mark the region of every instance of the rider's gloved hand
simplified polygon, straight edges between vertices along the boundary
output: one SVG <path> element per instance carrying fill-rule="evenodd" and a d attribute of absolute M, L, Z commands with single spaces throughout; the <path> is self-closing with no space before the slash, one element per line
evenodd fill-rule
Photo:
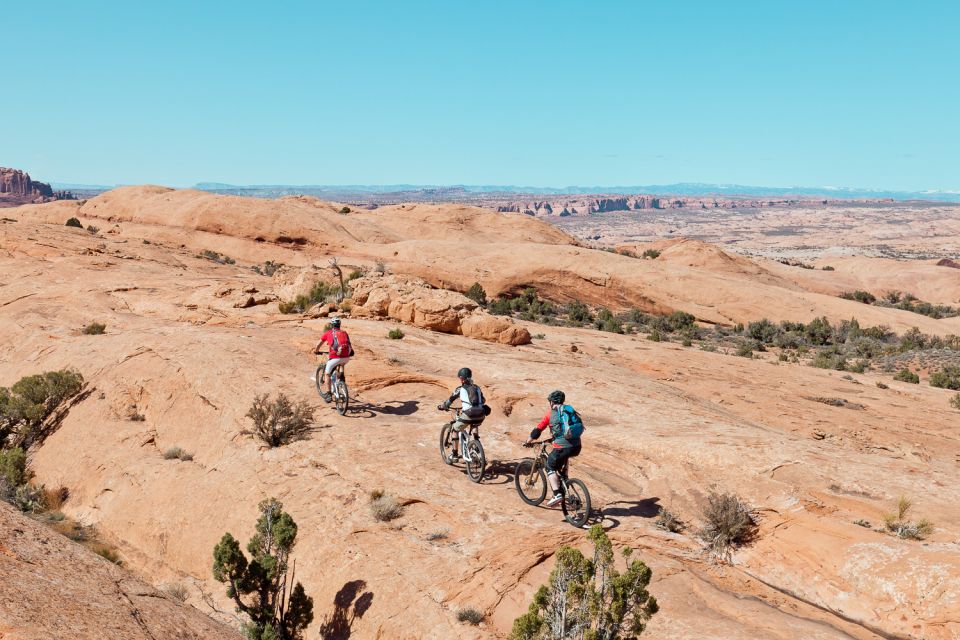
<path fill-rule="evenodd" d="M 531 431 L 530 435 L 530 439 L 529 437 L 528 443 L 531 443 L 539 438 L 541 433 L 539 429 L 535 428 Z"/>
<path fill-rule="evenodd" d="M 442 411 L 448 410 L 447 409 L 447 407 L 442 403 L 438 405 L 437 406 L 437 410 Z"/>

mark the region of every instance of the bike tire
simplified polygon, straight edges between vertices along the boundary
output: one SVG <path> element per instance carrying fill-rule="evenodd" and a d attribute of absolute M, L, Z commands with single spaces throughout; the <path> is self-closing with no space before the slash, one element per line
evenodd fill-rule
<path fill-rule="evenodd" d="M 467 473 L 469 477 L 473 482 L 478 483 L 482 481 L 484 474 L 486 464 L 485 455 L 482 445 L 478 440 L 469 440 L 467 444 L 467 452 L 469 455 L 469 459 L 465 459 Z"/>
<path fill-rule="evenodd" d="M 322 382 L 322 377 L 324 373 L 325 369 L 325 363 L 320 363 L 317 367 L 314 378 L 315 384 L 316 389 L 318 393 L 322 397 L 323 393 Z"/>
<path fill-rule="evenodd" d="M 590 517 L 591 513 L 591 501 L 589 493 L 585 484 L 580 479 L 571 479 L 567 481 L 564 499 L 561 504 L 565 519 L 572 525 L 578 528 L 582 528 L 586 524 Z"/>
<path fill-rule="evenodd" d="M 450 465 L 454 464 L 451 458 L 453 450 L 453 442 L 449 439 L 456 436 L 456 434 L 452 432 L 451 425 L 448 423 L 441 428 L 439 445 L 441 458 L 445 464 Z"/>
<path fill-rule="evenodd" d="M 341 415 L 346 415 L 349 405 L 349 394 L 346 382 L 338 377 L 335 383 L 337 389 L 336 400 L 335 398 L 337 412 Z"/>
<path fill-rule="evenodd" d="M 544 501 L 547 491 L 547 484 L 546 475 L 542 467 L 538 467 L 531 483 L 530 478 L 535 462 L 533 459 L 524 459 L 517 463 L 515 470 L 515 487 L 522 500 L 527 504 L 534 506 L 538 506 Z"/>

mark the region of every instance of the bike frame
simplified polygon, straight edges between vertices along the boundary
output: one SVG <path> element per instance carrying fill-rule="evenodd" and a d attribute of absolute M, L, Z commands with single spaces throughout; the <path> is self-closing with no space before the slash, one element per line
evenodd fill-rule
<path fill-rule="evenodd" d="M 339 394 L 337 390 L 336 382 L 340 379 L 344 366 L 343 364 L 338 364 L 331 372 L 331 392 L 335 398 L 339 398 Z M 323 373 L 321 373 L 319 384 L 322 384 L 325 376 L 325 367 Z"/>
<path fill-rule="evenodd" d="M 536 475 L 542 467 L 546 471 L 547 446 L 552 442 L 548 440 L 541 443 L 539 451 L 531 468 L 531 471 L 527 479 L 527 484 L 532 484 Z M 565 496 L 568 486 L 568 476 L 569 460 L 565 460 L 562 468 L 559 472 L 560 478 L 560 484 L 562 492 Z"/>

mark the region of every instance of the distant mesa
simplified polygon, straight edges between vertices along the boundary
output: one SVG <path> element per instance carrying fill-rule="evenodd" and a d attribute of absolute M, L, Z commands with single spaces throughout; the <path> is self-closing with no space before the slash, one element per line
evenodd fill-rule
<path fill-rule="evenodd" d="M 28 173 L 17 169 L 0 167 L 0 207 L 17 206 L 21 204 L 40 203 L 58 200 L 76 199 L 70 191 L 54 191 L 50 184 L 32 180 Z"/>

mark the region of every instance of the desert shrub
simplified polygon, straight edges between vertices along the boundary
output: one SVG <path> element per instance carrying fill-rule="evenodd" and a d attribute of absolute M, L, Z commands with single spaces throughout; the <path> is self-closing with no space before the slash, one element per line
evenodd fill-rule
<path fill-rule="evenodd" d="M 351 211 L 350 207 L 346 206 L 342 206 L 338 213 L 343 214 L 349 214 Z"/>
<path fill-rule="evenodd" d="M 896 513 L 889 513 L 884 516 L 884 523 L 887 531 L 901 538 L 920 540 L 928 536 L 933 530 L 933 526 L 930 521 L 923 519 L 916 523 L 911 522 L 907 519 L 912 507 L 912 501 L 905 496 L 901 496 L 898 501 Z"/>
<path fill-rule="evenodd" d="M 466 622 L 472 625 L 477 625 L 485 619 L 485 614 L 476 608 L 468 607 L 467 608 L 461 609 L 457 612 L 457 620 L 460 622 Z"/>
<path fill-rule="evenodd" d="M 69 489 L 64 486 L 60 486 L 52 489 L 45 489 L 43 502 L 46 509 L 55 512 L 59 511 L 69 498 L 70 494 Z M 59 514 L 61 520 L 63 519 L 62 514 Z"/>
<path fill-rule="evenodd" d="M 235 264 L 236 261 L 228 256 L 211 250 L 204 250 L 197 256 L 201 258 L 213 261 L 219 264 L 228 264 L 230 265 Z"/>
<path fill-rule="evenodd" d="M 877 299 L 876 297 L 868 292 L 860 290 L 856 290 L 854 291 L 841 293 L 839 297 L 850 300 L 854 300 L 866 304 L 873 304 Z"/>
<path fill-rule="evenodd" d="M 685 338 L 681 341 L 681 345 L 684 347 L 691 347 L 693 343 L 689 338 Z"/>
<path fill-rule="evenodd" d="M 950 403 L 953 408 L 960 410 L 960 393 L 957 393 L 951 398 Z"/>
<path fill-rule="evenodd" d="M 395 328 L 388 331 L 387 336 L 390 340 L 398 340 L 403 339 L 405 335 L 403 331 L 399 328 Z"/>
<path fill-rule="evenodd" d="M 70 227 L 81 228 L 82 230 L 83 226 L 82 223 L 75 217 L 71 217 L 66 221 L 65 226 Z"/>
<path fill-rule="evenodd" d="M 105 333 L 106 325 L 102 323 L 96 322 L 92 322 L 84 328 L 83 333 L 86 335 L 101 335 Z"/>
<path fill-rule="evenodd" d="M 654 342 L 660 342 L 664 339 L 661 333 L 658 329 L 654 329 L 649 335 L 648 333 L 647 339 Z"/>
<path fill-rule="evenodd" d="M 736 355 L 740 357 L 751 358 L 754 356 L 753 350 L 755 346 L 755 342 L 745 340 L 740 342 L 738 346 L 736 351 Z"/>
<path fill-rule="evenodd" d="M 641 258 L 654 259 L 658 258 L 661 254 L 660 250 L 652 249 L 647 249 L 641 253 Z"/>
<path fill-rule="evenodd" d="M 294 403 L 283 393 L 278 393 L 276 400 L 270 400 L 269 394 L 257 395 L 246 416 L 253 421 L 253 429 L 247 432 L 257 437 L 270 447 L 276 447 L 305 439 L 313 429 L 313 409 L 305 400 Z"/>
<path fill-rule="evenodd" d="M 880 381 L 876 381 L 876 387 L 883 390 L 888 389 L 890 389 L 888 385 Z"/>
<path fill-rule="evenodd" d="M 168 583 L 162 587 L 162 591 L 173 600 L 182 603 L 186 602 L 189 596 L 187 588 L 182 583 Z"/>
<path fill-rule="evenodd" d="M 718 556 L 728 556 L 733 547 L 749 541 L 755 533 L 756 527 L 751 508 L 737 495 L 730 493 L 719 493 L 712 490 L 708 496 L 703 512 L 704 524 L 697 536 L 704 542 L 711 553 Z"/>
<path fill-rule="evenodd" d="M 811 344 L 819 346 L 828 344 L 832 341 L 833 332 L 829 320 L 825 317 L 816 318 L 805 326 L 804 331 L 807 338 Z"/>
<path fill-rule="evenodd" d="M 835 271 L 835 268 L 831 266 L 827 265 L 825 266 L 823 266 L 822 269 L 824 271 Z"/>
<path fill-rule="evenodd" d="M 254 265 L 250 268 L 258 274 L 270 277 L 274 275 L 283 265 L 282 263 L 278 263 L 268 260 L 262 266 L 258 265 Z"/>
<path fill-rule="evenodd" d="M 379 490 L 371 491 L 369 506 L 371 513 L 375 520 L 385 522 L 393 520 L 402 516 L 404 512 L 404 508 L 394 496 L 385 493 Z"/>
<path fill-rule="evenodd" d="M 347 282 L 352 281 L 363 277 L 364 273 L 362 270 L 356 269 L 351 271 L 347 278 Z"/>
<path fill-rule="evenodd" d="M 249 561 L 241 549 L 239 543 L 228 531 L 214 548 L 213 578 L 228 585 L 227 592 L 239 611 L 249 617 L 250 622 L 245 629 L 247 638 L 257 640 L 300 640 L 306 627 L 313 621 L 313 599 L 307 595 L 301 583 L 288 584 L 288 571 L 291 552 L 295 545 L 298 528 L 292 517 L 283 511 L 282 504 L 274 498 L 259 503 L 260 516 L 256 524 L 255 533 L 246 547 L 251 556 Z"/>
<path fill-rule="evenodd" d="M 907 368 L 903 368 L 894 376 L 894 380 L 914 384 L 919 384 L 920 379 L 918 375 L 912 372 Z"/>
<path fill-rule="evenodd" d="M 24 377 L 9 388 L 0 388 L 0 448 L 12 438 L 14 445 L 30 446 L 37 434 L 43 421 L 53 413 L 64 401 L 78 393 L 83 385 L 82 374 L 73 370 L 59 370 Z"/>
<path fill-rule="evenodd" d="M 661 507 L 657 517 L 654 523 L 657 527 L 668 532 L 677 533 L 681 532 L 684 528 L 683 522 L 674 514 L 666 508 Z"/>
<path fill-rule="evenodd" d="M 934 387 L 955 390 L 960 390 L 960 366 L 947 366 L 929 375 L 929 384 Z"/>
<path fill-rule="evenodd" d="M 96 235 L 101 230 L 97 227 L 92 225 L 87 225 L 86 230 L 90 233 Z"/>
<path fill-rule="evenodd" d="M 164 452 L 163 457 L 166 460 L 178 459 L 182 461 L 189 461 L 193 460 L 193 456 L 177 445 L 168 449 Z"/>
<path fill-rule="evenodd" d="M 379 259 L 375 261 L 374 272 L 379 275 L 383 275 L 386 274 L 388 269 L 387 266 L 383 260 Z"/>
<path fill-rule="evenodd" d="M 588 559 L 577 549 L 564 545 L 556 552 L 556 562 L 547 583 L 536 592 L 527 613 L 514 620 L 509 640 L 571 640 L 575 638 L 635 638 L 643 632 L 647 622 L 658 610 L 657 600 L 647 591 L 653 572 L 640 560 L 629 560 L 633 549 L 623 548 L 622 554 L 629 564 L 622 574 L 614 567 L 614 552 L 612 544 L 600 525 L 591 528 L 589 536 L 594 545 L 593 559 Z"/>
<path fill-rule="evenodd" d="M 596 328 L 602 331 L 621 334 L 624 332 L 622 320 L 617 317 L 608 309 L 604 308 L 600 308 L 596 313 L 595 324 Z"/>
<path fill-rule="evenodd" d="M 575 300 L 567 305 L 567 314 L 568 320 L 572 323 L 580 323 L 580 324 L 593 321 L 593 316 L 588 307 L 579 300 Z"/>
<path fill-rule="evenodd" d="M 428 534 L 427 539 L 429 541 L 433 541 L 444 540 L 448 538 L 449 534 L 445 531 L 436 531 Z"/>
<path fill-rule="evenodd" d="M 811 362 L 811 365 L 818 368 L 842 371 L 846 370 L 847 366 L 847 360 L 843 353 L 835 347 L 829 347 L 818 351 Z"/>
<path fill-rule="evenodd" d="M 858 519 L 853 521 L 853 524 L 866 528 L 870 529 L 872 527 L 871 526 L 870 522 L 863 519 Z"/>
<path fill-rule="evenodd" d="M 780 332 L 779 327 L 768 320 L 764 318 L 759 321 L 748 323 L 746 330 L 747 334 L 751 338 L 763 344 L 773 344 Z"/>
<path fill-rule="evenodd" d="M 286 314 L 297 313 L 302 313 L 315 304 L 326 301 L 329 297 L 334 297 L 338 294 L 339 290 L 338 286 L 329 284 L 323 281 L 316 281 L 306 295 L 298 295 L 294 300 L 290 301 L 280 302 L 278 305 L 279 312 Z"/>
<path fill-rule="evenodd" d="M 110 562 L 117 565 L 121 565 L 122 561 L 118 554 L 114 550 L 107 547 L 99 547 L 95 549 L 95 553 Z"/>
<path fill-rule="evenodd" d="M 16 488 L 26 483 L 30 479 L 27 472 L 26 455 L 22 448 L 16 447 L 15 448 L 0 450 L 0 480 L 6 483 L 9 487 Z"/>
<path fill-rule="evenodd" d="M 488 301 L 486 293 L 482 286 L 476 281 L 465 293 L 466 297 L 472 300 L 481 306 L 486 306 Z"/>
<path fill-rule="evenodd" d="M 38 513 L 44 511 L 46 507 L 45 499 L 46 495 L 46 491 L 44 485 L 35 485 L 31 483 L 26 483 L 21 485 L 14 490 L 11 502 L 16 508 L 25 513 Z"/>

